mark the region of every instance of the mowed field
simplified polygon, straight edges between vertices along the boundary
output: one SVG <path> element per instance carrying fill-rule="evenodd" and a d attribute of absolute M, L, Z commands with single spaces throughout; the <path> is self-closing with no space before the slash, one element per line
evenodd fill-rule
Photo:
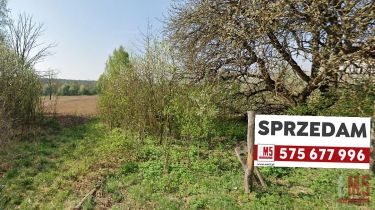
<path fill-rule="evenodd" d="M 66 115 L 89 116 L 94 116 L 98 115 L 98 107 L 97 103 L 98 99 L 98 96 L 59 96 L 57 97 L 53 97 L 52 100 L 49 100 L 49 97 L 44 97 L 43 99 L 45 111 L 48 113 L 52 113 L 56 112 L 56 114 L 61 115 Z"/>

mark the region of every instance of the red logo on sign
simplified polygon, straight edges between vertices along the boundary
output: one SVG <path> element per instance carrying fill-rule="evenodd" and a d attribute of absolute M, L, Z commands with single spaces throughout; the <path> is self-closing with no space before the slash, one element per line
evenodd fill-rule
<path fill-rule="evenodd" d="M 274 161 L 275 147 L 274 145 L 258 145 L 258 155 L 257 160 L 260 161 Z"/>

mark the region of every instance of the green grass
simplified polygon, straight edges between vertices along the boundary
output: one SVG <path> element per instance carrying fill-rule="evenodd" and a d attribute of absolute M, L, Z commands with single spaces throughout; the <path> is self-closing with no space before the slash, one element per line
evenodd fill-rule
<path fill-rule="evenodd" d="M 100 122 L 95 120 L 83 125 L 65 129 L 53 135 L 41 138 L 36 141 L 19 141 L 0 153 L 0 162 L 12 165 L 0 183 L 0 197 L 0 209 L 71 209 L 98 183 L 102 184 L 95 195 L 89 197 L 83 204 L 84 209 L 110 208 L 115 209 L 278 209 L 370 209 L 375 207 L 375 195 L 371 192 L 371 203 L 364 205 L 342 204 L 337 202 L 338 197 L 337 190 L 340 175 L 345 180 L 348 175 L 371 174 L 366 170 L 324 169 L 261 168 L 269 188 L 265 191 L 256 186 L 252 194 L 245 194 L 243 190 L 243 172 L 233 150 L 237 141 L 244 138 L 245 125 L 240 123 L 221 127 L 231 129 L 218 134 L 225 137 L 215 138 L 209 143 L 205 141 L 194 141 L 187 145 L 184 141 L 168 139 L 161 145 L 157 145 L 158 139 L 148 137 L 142 142 L 135 136 L 120 130 L 108 132 Z M 375 190 L 375 180 L 372 174 L 371 187 Z"/>
<path fill-rule="evenodd" d="M 63 130 L 55 135 L 44 137 L 36 141 L 20 141 L 16 142 L 4 150 L 0 150 L 0 164 L 6 164 L 11 165 L 11 169 L 7 171 L 3 179 L 0 179 L 0 185 L 4 186 L 0 193 L 0 209 L 11 209 L 18 206 L 22 209 L 29 209 L 40 208 L 45 209 L 58 208 L 71 208 L 98 182 L 114 170 L 124 160 L 131 159 L 127 152 L 128 137 L 117 132 L 108 133 L 103 125 L 94 120 L 84 125 Z"/>
<path fill-rule="evenodd" d="M 272 209 L 357 209 L 370 209 L 370 205 L 374 206 L 374 195 L 372 194 L 371 204 L 359 206 L 337 203 L 338 196 L 337 192 L 339 176 L 345 180 L 348 175 L 369 174 L 369 171 L 338 169 L 302 169 L 280 168 L 260 168 L 268 183 L 268 189 L 264 191 L 257 187 L 255 192 L 248 195 L 244 194 L 242 182 L 243 176 L 238 161 L 233 153 L 233 148 L 231 144 L 227 146 L 220 145 L 210 150 L 205 143 L 194 143 L 188 148 L 182 144 L 172 144 L 167 155 L 160 146 L 155 146 L 152 139 L 148 139 L 147 143 L 140 152 L 138 163 L 127 163 L 122 167 L 135 169 L 125 173 L 120 169 L 105 184 L 106 193 L 112 196 L 114 209 L 121 209 L 125 207 L 151 209 Z M 371 186 L 374 187 L 375 182 L 371 180 Z"/>

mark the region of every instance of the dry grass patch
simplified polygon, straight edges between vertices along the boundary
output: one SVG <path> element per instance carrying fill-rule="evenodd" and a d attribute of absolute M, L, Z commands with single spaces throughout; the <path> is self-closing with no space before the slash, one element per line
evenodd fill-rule
<path fill-rule="evenodd" d="M 56 97 L 53 97 L 52 100 L 49 100 L 49 97 L 44 97 L 43 99 L 45 111 L 48 113 L 55 113 L 59 115 L 66 115 L 89 116 L 97 116 L 98 114 L 98 109 L 97 104 L 98 96 L 60 96 Z"/>

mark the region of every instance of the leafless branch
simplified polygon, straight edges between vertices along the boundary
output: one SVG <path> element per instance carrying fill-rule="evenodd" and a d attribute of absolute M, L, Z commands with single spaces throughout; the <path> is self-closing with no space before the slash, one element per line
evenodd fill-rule
<path fill-rule="evenodd" d="M 43 59 L 51 54 L 50 49 L 56 46 L 56 44 L 46 44 L 40 42 L 40 38 L 43 34 L 44 30 L 43 24 L 39 24 L 35 23 L 32 16 L 24 14 L 19 14 L 17 21 L 11 21 L 8 25 L 8 43 L 10 46 L 23 62 L 27 66 L 33 66 L 37 63 L 43 61 Z"/>

